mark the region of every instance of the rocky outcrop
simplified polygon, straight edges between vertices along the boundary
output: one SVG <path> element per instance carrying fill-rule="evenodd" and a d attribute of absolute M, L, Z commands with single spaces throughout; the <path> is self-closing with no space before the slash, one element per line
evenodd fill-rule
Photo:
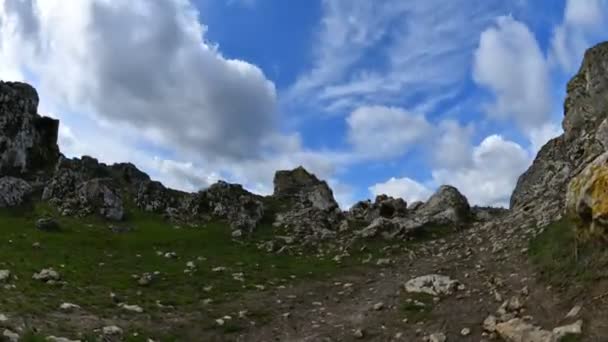
<path fill-rule="evenodd" d="M 276 171 L 274 179 L 274 191 L 273 196 L 278 199 L 283 200 L 291 200 L 300 203 L 308 203 L 307 206 L 311 206 L 323 210 L 331 210 L 339 207 L 333 196 L 333 192 L 325 181 L 319 180 L 315 175 L 310 173 L 301 166 L 293 170 L 287 171 Z"/>
<path fill-rule="evenodd" d="M 459 228 L 470 222 L 473 217 L 470 207 L 466 198 L 455 187 L 444 185 L 437 190 L 426 203 L 417 205 L 415 210 L 409 210 L 403 215 L 394 216 L 390 219 L 385 217 L 380 216 L 376 218 L 364 228 L 358 231 L 357 235 L 362 238 L 369 238 L 380 236 L 389 240 L 396 238 L 402 238 L 416 233 L 427 228 L 434 229 L 441 227 L 446 227 Z"/>
<path fill-rule="evenodd" d="M 37 111 L 39 100 L 36 90 L 32 87 L 23 83 L 0 82 L 0 175 L 21 176 L 31 175 L 35 172 L 52 169 L 59 156 L 59 149 L 57 144 L 59 121 L 38 115 Z"/>
<path fill-rule="evenodd" d="M 0 180 L 0 208 L 14 207 L 18 206 L 22 204 L 28 199 L 31 194 L 33 190 L 29 183 L 24 180 L 19 178 L 9 177 L 2 177 Z"/>
<path fill-rule="evenodd" d="M 369 222 L 381 217 L 385 218 L 402 217 L 407 214 L 407 203 L 401 198 L 395 198 L 385 195 L 378 195 L 373 203 L 369 200 L 365 201 L 361 201 L 352 206 L 347 213 L 348 220 L 359 220 Z"/>
<path fill-rule="evenodd" d="M 271 197 L 271 201 L 279 204 L 273 225 L 274 227 L 284 229 L 284 233 L 289 236 L 290 240 L 296 240 L 302 245 L 316 244 L 316 242 L 336 238 L 338 227 L 344 218 L 331 190 L 325 181 L 322 181 L 301 166 L 291 171 L 277 171 L 274 180 L 274 192 Z"/>
<path fill-rule="evenodd" d="M 564 207 L 567 188 L 568 184 L 573 177 L 582 171 L 585 167 L 605 150 L 601 142 L 606 140 L 606 131 L 597 128 L 607 126 L 603 123 L 608 116 L 608 43 L 602 43 L 588 50 L 585 55 L 581 68 L 568 84 L 567 95 L 564 106 L 565 114 L 563 124 L 564 134 L 548 142 L 539 152 L 531 167 L 520 177 L 511 198 L 511 208 L 518 211 L 525 211 L 537 219 L 537 225 L 544 225 L 554 220 L 562 211 Z"/>
<path fill-rule="evenodd" d="M 264 213 L 264 206 L 261 197 L 255 195 L 245 190 L 240 184 L 232 184 L 220 181 L 190 197 L 187 201 L 183 209 L 187 215 L 203 219 L 207 219 L 211 217 L 226 219 L 230 224 L 233 230 L 252 232 L 263 217 Z"/>

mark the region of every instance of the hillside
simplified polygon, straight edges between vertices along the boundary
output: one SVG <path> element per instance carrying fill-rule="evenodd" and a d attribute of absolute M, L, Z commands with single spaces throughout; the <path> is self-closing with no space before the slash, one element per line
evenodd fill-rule
<path fill-rule="evenodd" d="M 6 341 L 388 341 L 608 341 L 608 254 L 605 250 L 608 182 L 608 42 L 589 49 L 581 67 L 568 86 L 562 135 L 543 146 L 531 167 L 519 179 L 509 210 L 472 207 L 457 188 L 444 184 L 425 203 L 384 196 L 357 203 L 347 212 L 341 211 L 328 184 L 302 167 L 275 172 L 273 195 L 263 197 L 249 192 L 241 186 L 221 181 L 195 194 L 169 189 L 129 163 L 106 165 L 91 157 L 68 159 L 60 153 L 57 141 L 59 122 L 39 115 L 37 90 L 24 83 L 0 82 L 0 255 L 0 326 Z"/>

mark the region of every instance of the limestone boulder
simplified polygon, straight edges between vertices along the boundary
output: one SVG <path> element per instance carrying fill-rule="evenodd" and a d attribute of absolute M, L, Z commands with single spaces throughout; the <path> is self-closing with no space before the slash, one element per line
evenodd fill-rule
<path fill-rule="evenodd" d="M 0 180 L 0 208 L 15 207 L 20 205 L 27 201 L 31 194 L 33 190 L 29 183 L 22 179 L 13 177 L 2 177 Z"/>

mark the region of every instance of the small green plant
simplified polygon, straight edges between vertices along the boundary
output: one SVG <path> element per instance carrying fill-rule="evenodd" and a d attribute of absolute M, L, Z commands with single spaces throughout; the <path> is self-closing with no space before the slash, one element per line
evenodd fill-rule
<path fill-rule="evenodd" d="M 567 217 L 546 227 L 543 232 L 530 242 L 529 253 L 531 259 L 538 269 L 542 277 L 551 283 L 566 286 L 572 282 L 584 283 L 608 277 L 608 251 L 596 241 L 579 242 L 576 235 L 575 223 Z"/>

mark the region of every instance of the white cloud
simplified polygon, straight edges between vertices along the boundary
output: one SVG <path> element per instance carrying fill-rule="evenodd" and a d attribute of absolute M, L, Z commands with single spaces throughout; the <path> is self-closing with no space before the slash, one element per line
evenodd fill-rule
<path fill-rule="evenodd" d="M 357 152 L 368 158 L 388 158 L 402 155 L 413 145 L 423 140 L 428 134 L 433 129 L 422 115 L 414 114 L 400 108 L 379 106 L 370 106 L 368 107 L 361 107 L 352 112 L 346 120 L 348 128 L 348 140 L 354 147 Z"/>
<path fill-rule="evenodd" d="M 553 63 L 558 65 L 567 73 L 574 73 L 579 66 L 581 60 L 585 50 L 600 39 L 606 39 L 605 27 L 608 22 L 608 1 L 604 0 L 567 0 L 562 23 L 555 28 L 553 34 L 551 41 L 551 49 L 550 58 Z"/>
<path fill-rule="evenodd" d="M 383 183 L 379 183 L 369 187 L 370 193 L 374 196 L 385 194 L 394 197 L 399 197 L 405 199 L 409 203 L 417 201 L 426 201 L 432 193 L 432 190 L 426 186 L 412 179 L 406 177 L 402 178 L 395 178 L 393 177 Z"/>
<path fill-rule="evenodd" d="M 476 83 L 491 90 L 495 98 L 495 102 L 487 106 L 486 111 L 490 117 L 501 119 L 512 119 L 527 132 L 532 129 L 540 127 L 548 121 L 551 108 L 550 86 L 548 66 L 535 38 L 526 25 L 509 17 L 501 17 L 496 20 L 496 25 L 489 28 L 480 35 L 479 48 L 475 51 L 473 77 Z"/>
<path fill-rule="evenodd" d="M 114 2 L 99 0 L 83 0 L 67 5 L 61 0 L 3 0 L 0 24 L 2 78 L 32 75 L 45 97 L 52 98 L 64 109 L 95 114 L 101 119 L 138 128 L 165 145 L 194 152 L 207 158 L 222 157 L 241 159 L 254 156 L 260 149 L 261 140 L 275 130 L 275 88 L 258 67 L 243 61 L 225 58 L 216 47 L 204 39 L 206 28 L 199 23 L 197 9 L 187 0 L 150 1 L 141 0 Z"/>
<path fill-rule="evenodd" d="M 379 1 L 323 0 L 323 17 L 315 48 L 315 57 L 312 68 L 301 75 L 289 92 L 289 100 L 311 103 L 328 111 L 350 111 L 362 103 L 397 105 L 407 102 L 410 109 L 420 105 L 433 109 L 437 103 L 457 97 L 470 69 L 470 53 L 477 43 L 477 36 L 498 14 L 507 12 L 521 5 L 506 2 L 455 0 L 446 2 L 441 0 L 413 1 L 390 0 Z"/>
<path fill-rule="evenodd" d="M 558 136 L 563 133 L 562 127 L 558 125 L 550 123 L 548 123 L 538 128 L 534 129 L 530 132 L 529 137 L 531 144 L 530 148 L 533 155 L 535 155 L 541 148 L 544 145 L 550 140 Z"/>
<path fill-rule="evenodd" d="M 511 193 L 514 188 L 518 178 L 529 165 L 531 161 L 530 154 L 517 143 L 509 141 L 498 135 L 492 135 L 487 137 L 471 151 L 472 162 L 471 166 L 452 169 L 439 168 L 433 171 L 433 180 L 436 185 L 449 184 L 457 187 L 468 199 L 471 204 L 508 207 L 509 200 Z"/>
<path fill-rule="evenodd" d="M 471 139 L 473 132 L 473 126 L 469 125 L 464 127 L 460 125 L 455 121 L 447 120 L 439 123 L 439 137 L 437 142 L 433 143 L 430 147 L 433 153 L 433 165 L 447 169 L 454 168 L 467 167 L 472 163 L 471 148 Z"/>

